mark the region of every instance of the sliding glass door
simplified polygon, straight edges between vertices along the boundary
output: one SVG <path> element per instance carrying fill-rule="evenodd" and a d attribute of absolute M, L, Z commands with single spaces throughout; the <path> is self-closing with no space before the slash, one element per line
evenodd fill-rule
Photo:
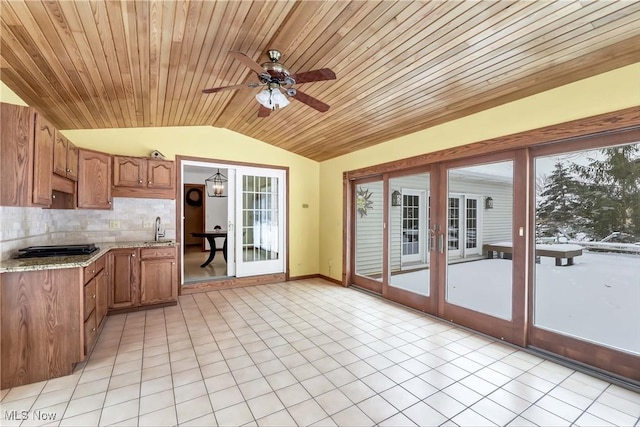
<path fill-rule="evenodd" d="M 574 151 L 558 151 L 563 147 L 549 147 L 534 151 L 533 165 L 535 184 L 535 254 L 533 260 L 531 345 L 557 354 L 566 355 L 596 366 L 603 360 L 611 361 L 618 373 L 640 381 L 640 246 L 640 143 Z"/>
<path fill-rule="evenodd" d="M 389 273 L 383 287 L 383 295 L 390 299 L 420 310 L 434 312 L 434 304 L 432 308 L 431 295 L 432 275 L 434 271 L 431 260 L 432 240 L 430 230 L 432 220 L 431 215 L 431 185 L 432 181 L 430 172 L 423 167 L 423 171 L 409 174 L 391 176 L 388 180 L 389 184 L 388 195 L 389 253 L 388 257 Z"/>
<path fill-rule="evenodd" d="M 514 233 L 514 224 L 525 226 L 525 211 L 514 209 L 517 199 L 515 166 L 518 161 L 527 164 L 514 153 L 475 159 L 473 163 L 460 161 L 447 164 L 442 177 L 447 189 L 440 201 L 444 206 L 446 246 L 440 255 L 440 261 L 443 266 L 440 279 L 444 289 L 441 313 L 443 317 L 492 335 L 517 343 L 524 343 L 523 318 L 514 316 L 514 288 L 520 296 L 524 294 L 525 235 Z M 519 202 L 523 205 L 526 201 L 525 193 L 521 192 Z M 520 185 L 525 183 L 523 175 Z"/>
<path fill-rule="evenodd" d="M 353 193 L 352 205 L 355 218 L 353 235 L 355 239 L 352 258 L 353 262 L 352 270 L 354 274 L 353 283 L 357 285 L 377 293 L 381 293 L 384 274 L 385 238 L 384 232 L 386 227 L 384 202 L 385 204 L 383 177 L 375 177 L 356 181 L 352 183 Z"/>
<path fill-rule="evenodd" d="M 409 170 L 385 172 L 375 178 L 352 183 L 354 212 L 355 242 L 349 279 L 354 284 L 367 277 L 369 288 L 389 299 L 515 344 L 555 354 L 640 382 L 640 195 L 640 130 L 629 130 L 516 150 L 413 167 Z"/>

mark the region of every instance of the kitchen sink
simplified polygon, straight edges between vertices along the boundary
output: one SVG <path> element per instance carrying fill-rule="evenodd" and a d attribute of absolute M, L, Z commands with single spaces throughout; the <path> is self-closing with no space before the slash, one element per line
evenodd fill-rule
<path fill-rule="evenodd" d="M 146 241 L 142 243 L 144 244 L 166 244 L 175 243 L 175 241 L 171 239 L 159 239 L 161 240 L 153 241 Z"/>

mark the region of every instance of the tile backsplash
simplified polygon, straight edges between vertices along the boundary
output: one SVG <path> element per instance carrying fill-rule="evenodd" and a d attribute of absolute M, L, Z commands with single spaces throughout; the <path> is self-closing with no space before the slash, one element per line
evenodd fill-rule
<path fill-rule="evenodd" d="M 141 241 L 154 240 L 154 226 L 145 228 L 145 223 L 155 224 L 155 217 L 160 216 L 166 239 L 175 239 L 175 200 L 159 199 L 113 198 L 113 210 L 63 210 L 17 207 L 0 207 L 0 259 L 4 260 L 13 257 L 17 250 L 24 247 L 37 245 L 70 244 L 105 242 Z M 119 225 L 119 228 L 111 228 L 112 225 Z M 113 220 L 118 224 L 112 224 Z"/>

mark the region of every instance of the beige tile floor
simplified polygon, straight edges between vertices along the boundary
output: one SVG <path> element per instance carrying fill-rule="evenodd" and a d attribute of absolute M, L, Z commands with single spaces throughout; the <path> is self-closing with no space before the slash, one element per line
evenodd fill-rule
<path fill-rule="evenodd" d="M 107 323 L 89 360 L 78 367 L 73 375 L 1 392 L 2 425 L 123 425 L 156 426 L 167 425 L 234 426 L 241 425 L 280 426 L 294 425 L 387 426 L 469 425 L 640 426 L 640 394 L 578 372 L 356 290 L 338 287 L 318 279 L 211 292 L 180 297 L 178 306 L 108 317 Z M 13 410 L 26 417 L 24 421 L 6 420 Z"/>

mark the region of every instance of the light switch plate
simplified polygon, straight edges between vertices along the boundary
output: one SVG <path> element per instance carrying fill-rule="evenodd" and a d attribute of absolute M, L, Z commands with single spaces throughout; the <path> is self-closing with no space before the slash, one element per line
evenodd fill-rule
<path fill-rule="evenodd" d="M 120 221 L 118 220 L 110 220 L 109 223 L 109 229 L 115 230 L 116 229 L 120 229 Z"/>

